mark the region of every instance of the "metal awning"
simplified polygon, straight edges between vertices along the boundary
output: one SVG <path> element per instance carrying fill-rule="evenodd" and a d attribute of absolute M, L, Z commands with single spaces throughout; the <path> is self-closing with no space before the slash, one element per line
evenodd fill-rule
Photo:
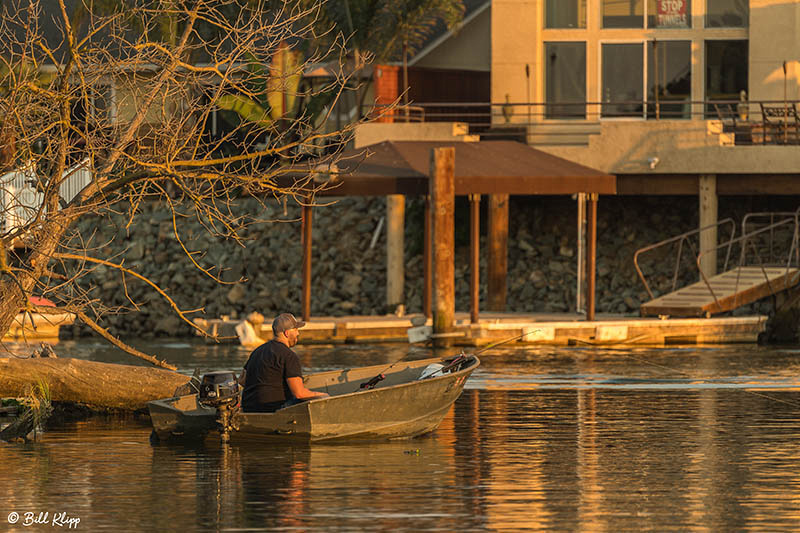
<path fill-rule="evenodd" d="M 455 194 L 561 195 L 579 193 L 616 194 L 616 177 L 541 151 L 514 141 L 449 142 L 403 141 L 385 141 L 361 148 L 349 150 L 337 156 L 335 169 L 330 174 L 329 186 L 321 194 L 332 196 L 376 196 L 396 194 L 427 194 L 431 152 L 433 148 L 455 147 Z M 311 173 L 316 163 L 307 167 Z"/>

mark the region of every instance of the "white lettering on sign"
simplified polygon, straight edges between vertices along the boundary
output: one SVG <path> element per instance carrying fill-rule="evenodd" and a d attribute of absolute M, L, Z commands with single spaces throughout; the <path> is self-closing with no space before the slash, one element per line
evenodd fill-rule
<path fill-rule="evenodd" d="M 658 0 L 657 7 L 657 26 L 662 27 L 688 27 L 688 22 L 686 10 L 686 4 L 685 0 Z"/>

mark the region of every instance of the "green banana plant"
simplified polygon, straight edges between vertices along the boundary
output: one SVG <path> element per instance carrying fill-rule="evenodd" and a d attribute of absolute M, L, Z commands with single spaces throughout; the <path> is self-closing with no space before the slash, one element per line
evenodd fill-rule
<path fill-rule="evenodd" d="M 219 109 L 234 112 L 244 121 L 263 128 L 270 128 L 283 119 L 296 118 L 304 111 L 299 109 L 300 100 L 299 95 L 302 78 L 302 56 L 300 52 L 292 49 L 286 42 L 281 42 L 272 57 L 269 65 L 265 65 L 253 56 L 249 56 L 248 70 L 250 74 L 248 84 L 249 94 L 235 93 L 223 94 L 215 102 Z M 313 95 L 310 99 L 322 95 Z M 320 110 L 325 106 L 319 106 Z"/>

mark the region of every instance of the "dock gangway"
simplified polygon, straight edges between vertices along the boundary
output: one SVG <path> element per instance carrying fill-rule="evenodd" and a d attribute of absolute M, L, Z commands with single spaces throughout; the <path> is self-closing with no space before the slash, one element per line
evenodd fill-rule
<path fill-rule="evenodd" d="M 732 219 L 725 219 L 713 225 L 690 231 L 640 249 L 634 255 L 635 268 L 651 300 L 639 306 L 641 316 L 704 317 L 731 311 L 793 287 L 800 283 L 800 252 L 798 248 L 800 210 L 793 212 L 748 213 L 743 219 L 740 237 L 735 235 L 736 227 Z M 641 257 L 647 253 L 662 261 L 666 255 L 663 251 L 670 246 L 677 248 L 671 284 L 657 296 L 640 263 Z M 695 242 L 700 232 L 729 227 L 728 239 L 710 250 L 700 251 Z M 722 265 L 719 273 L 705 272 L 702 267 L 704 255 L 715 254 Z M 648 272 L 651 280 L 657 276 L 652 267 Z M 731 256 L 738 256 L 738 261 L 733 261 Z"/>

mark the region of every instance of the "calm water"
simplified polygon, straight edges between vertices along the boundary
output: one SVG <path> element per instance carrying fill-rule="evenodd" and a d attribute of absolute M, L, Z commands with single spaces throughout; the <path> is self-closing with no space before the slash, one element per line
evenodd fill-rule
<path fill-rule="evenodd" d="M 96 418 L 54 429 L 34 444 L 0 444 L 0 531 L 66 530 L 52 525 L 55 512 L 80 520 L 76 530 L 91 531 L 518 531 L 796 531 L 800 524 L 800 349 L 745 347 L 624 350 L 579 348 L 495 349 L 482 355 L 483 364 L 438 431 L 427 437 L 404 441 L 352 445 L 192 447 L 150 445 L 148 420 Z M 305 368 L 317 370 L 393 361 L 407 354 L 408 346 L 300 347 Z M 181 370 L 240 368 L 248 352 L 237 348 L 175 343 L 139 346 L 180 365 Z M 97 343 L 59 344 L 58 353 L 99 360 L 128 360 Z M 25 512 L 48 513 L 47 524 L 24 526 Z M 429 357 L 429 351 L 411 348 L 413 358 Z M 7 524 L 11 512 L 21 514 L 17 525 Z"/>

